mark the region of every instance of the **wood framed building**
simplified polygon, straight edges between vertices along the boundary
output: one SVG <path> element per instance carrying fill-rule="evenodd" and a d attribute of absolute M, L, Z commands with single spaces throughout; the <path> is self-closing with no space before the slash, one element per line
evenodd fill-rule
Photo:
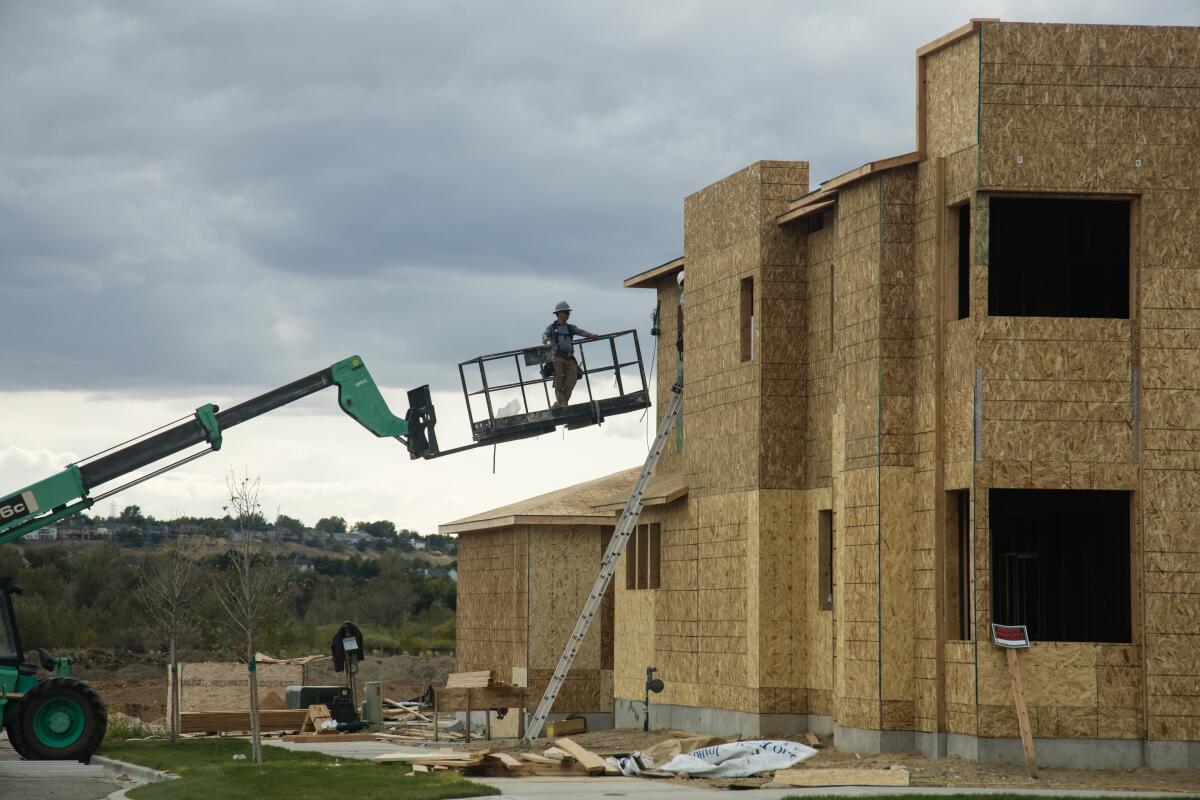
<path fill-rule="evenodd" d="M 597 576 L 600 560 L 636 477 L 636 468 L 441 525 L 438 532 L 457 535 L 458 551 L 456 670 L 460 672 L 492 670 L 497 680 L 529 688 L 534 705 L 546 686 Z M 555 706 L 554 720 L 575 713 L 588 717 L 590 729 L 613 727 L 613 610 L 611 590 L 586 638 Z M 647 489 L 647 503 L 651 506 L 686 495 L 687 489 L 669 480 L 658 479 Z M 516 714 L 505 714 L 505 719 L 492 722 L 497 735 L 517 735 Z"/>
<path fill-rule="evenodd" d="M 644 668 L 654 665 L 667 688 L 650 703 L 650 724 L 716 733 L 832 732 L 837 747 L 863 752 L 909 749 L 988 760 L 1022 760 L 1005 659 L 990 640 L 990 623 L 1026 623 L 1034 643 L 1020 658 L 1040 764 L 1200 769 L 1200 245 L 1200 29 L 1014 23 L 977 19 L 917 51 L 917 150 L 867 164 L 810 190 L 807 162 L 760 161 L 686 198 L 683 256 L 625 282 L 656 291 L 660 311 L 683 306 L 684 428 L 659 465 L 660 477 L 688 487 L 687 495 L 647 509 L 614 600 L 613 708 L 618 726 L 641 725 Z M 662 312 L 658 364 L 676 363 L 677 316 Z M 675 374 L 663 366 L 657 388 L 660 414 Z"/>

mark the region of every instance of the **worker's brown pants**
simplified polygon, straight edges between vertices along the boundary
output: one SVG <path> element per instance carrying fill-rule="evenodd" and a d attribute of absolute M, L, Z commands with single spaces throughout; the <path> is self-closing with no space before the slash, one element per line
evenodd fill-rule
<path fill-rule="evenodd" d="M 578 378 L 578 362 L 572 357 L 555 357 L 553 361 L 554 375 L 554 385 L 556 401 L 555 406 L 564 406 L 568 404 Z"/>

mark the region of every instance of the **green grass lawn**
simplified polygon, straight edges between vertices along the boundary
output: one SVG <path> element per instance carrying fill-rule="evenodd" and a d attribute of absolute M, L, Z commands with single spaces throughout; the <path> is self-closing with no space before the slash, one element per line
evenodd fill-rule
<path fill-rule="evenodd" d="M 167 741 L 105 742 L 100 755 L 181 775 L 178 780 L 142 786 L 128 792 L 135 800 L 218 800 L 324 800 L 339 795 L 362 800 L 435 800 L 500 794 L 495 788 L 467 781 L 452 772 L 406 777 L 408 766 L 399 764 L 383 765 L 368 761 L 340 759 L 321 754 L 299 752 L 264 746 L 264 765 L 256 766 L 249 762 L 250 744 L 246 740 L 230 738 L 188 739 L 173 745 Z M 234 760 L 236 754 L 246 754 L 247 760 Z"/>

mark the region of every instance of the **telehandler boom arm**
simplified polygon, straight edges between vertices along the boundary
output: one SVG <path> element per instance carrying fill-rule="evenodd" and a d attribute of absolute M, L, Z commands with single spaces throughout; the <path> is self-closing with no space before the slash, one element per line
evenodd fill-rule
<path fill-rule="evenodd" d="M 117 446 L 70 465 L 58 473 L 0 499 L 0 545 L 92 507 L 97 501 L 221 448 L 223 431 L 333 385 L 338 386 L 338 402 L 341 409 L 378 437 L 394 437 L 406 444 L 411 458 L 432 458 L 440 455 L 434 430 L 436 419 L 427 385 L 408 392 L 410 407 L 404 420 L 392 414 L 361 358 L 353 356 L 315 373 L 223 411 L 211 403 L 198 407 L 191 419 Z M 98 495 L 90 494 L 98 487 L 202 443 L 208 447 Z"/>

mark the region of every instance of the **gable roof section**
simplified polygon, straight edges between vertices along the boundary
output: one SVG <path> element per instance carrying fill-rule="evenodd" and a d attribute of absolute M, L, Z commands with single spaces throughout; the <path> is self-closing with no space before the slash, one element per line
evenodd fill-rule
<path fill-rule="evenodd" d="M 913 152 L 870 162 L 823 182 L 818 189 L 792 201 L 786 211 L 776 217 L 775 221 L 777 225 L 783 225 L 829 207 L 836 203 L 838 190 L 859 180 L 889 170 L 919 162 L 918 152 Z"/>
<path fill-rule="evenodd" d="M 684 270 L 684 258 L 681 256 L 626 279 L 624 283 L 624 288 L 654 288 L 659 278 Z"/>
<path fill-rule="evenodd" d="M 446 534 L 497 529 L 517 525 L 614 525 L 626 502 L 640 471 L 639 466 L 593 480 L 577 484 L 447 523 L 439 526 L 439 533 Z M 667 504 L 686 496 L 688 489 L 677 475 L 659 474 L 653 477 L 644 495 L 644 503 L 648 506 Z"/>

